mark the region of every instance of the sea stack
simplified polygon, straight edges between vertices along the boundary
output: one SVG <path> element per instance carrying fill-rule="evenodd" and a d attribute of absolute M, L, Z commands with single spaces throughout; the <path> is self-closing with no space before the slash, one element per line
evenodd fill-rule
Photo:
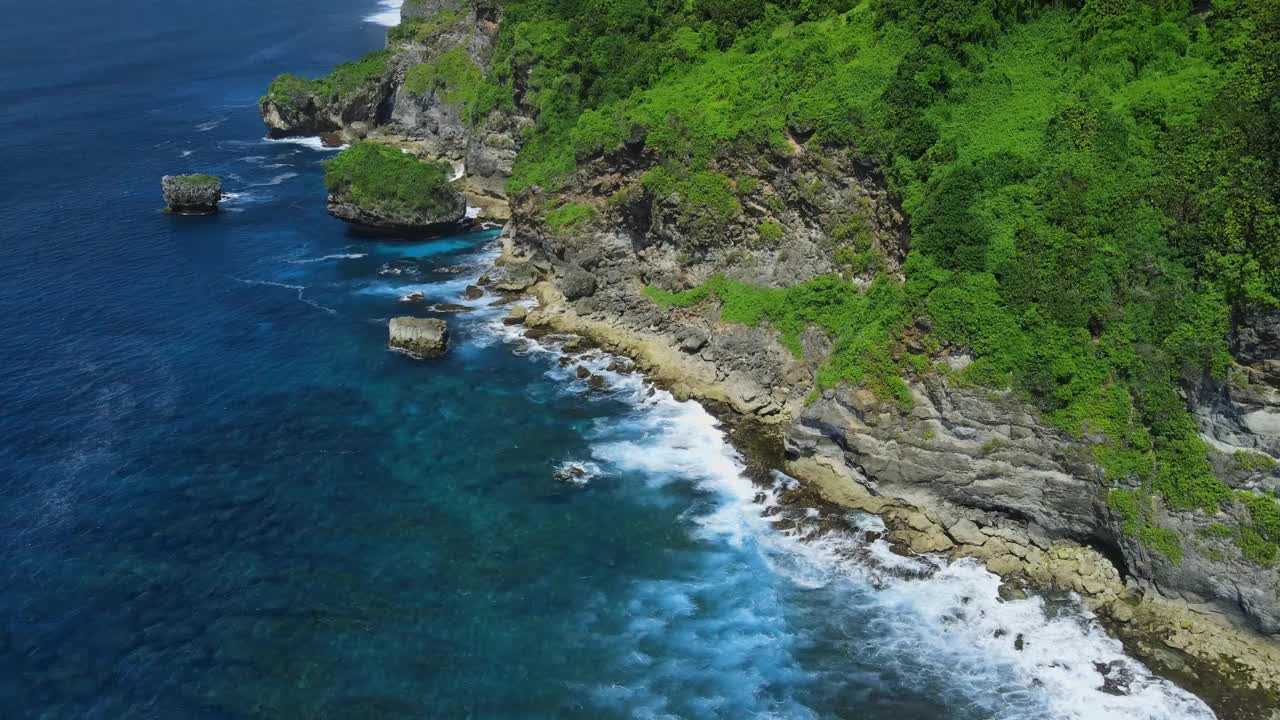
<path fill-rule="evenodd" d="M 162 177 L 162 188 L 167 212 L 186 215 L 205 215 L 215 213 L 222 194 L 222 185 L 220 177 L 204 174 L 192 174 L 190 175 L 166 176 Z"/>
<path fill-rule="evenodd" d="M 448 163 L 425 161 L 391 146 L 368 142 L 354 144 L 327 164 L 325 180 L 329 191 L 328 208 L 330 214 L 366 232 L 411 237 L 427 237 L 456 232 L 466 219 L 466 201 L 463 194 L 450 179 L 453 169 Z"/>
<path fill-rule="evenodd" d="M 448 351 L 449 337 L 449 330 L 446 322 L 438 319 L 425 319 L 409 317 L 398 317 L 391 320 L 389 326 L 390 339 L 389 344 L 392 349 L 404 352 L 418 358 L 435 358 L 443 355 Z"/>

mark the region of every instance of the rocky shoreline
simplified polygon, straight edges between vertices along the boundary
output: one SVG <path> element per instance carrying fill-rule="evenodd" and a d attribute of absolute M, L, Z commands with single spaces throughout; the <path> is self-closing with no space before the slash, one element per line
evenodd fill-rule
<path fill-rule="evenodd" d="M 833 518 L 853 510 L 879 515 L 888 529 L 887 540 L 903 555 L 934 553 L 955 559 L 973 558 L 1004 579 L 1002 595 L 1012 600 L 1033 591 L 1075 593 L 1127 650 L 1155 671 L 1206 700 L 1222 720 L 1280 720 L 1280 646 L 1235 622 L 1211 606 L 1169 598 L 1142 586 L 1102 549 L 1048 534 L 1036 523 L 1019 521 L 1001 513 L 979 513 L 942 504 L 931 505 L 872 491 L 842 463 L 821 455 L 798 455 L 788 429 L 797 406 L 776 406 L 761 386 L 693 355 L 690 347 L 701 344 L 669 333 L 639 330 L 622 323 L 581 316 L 552 276 L 516 254 L 508 236 L 492 282 L 509 294 L 519 287 L 538 304 L 520 318 L 532 334 L 552 332 L 584 337 L 589 345 L 633 360 L 636 369 L 678 398 L 700 401 L 728 427 L 728 438 L 745 457 L 757 481 L 764 482 L 770 471 L 781 470 L 801 483 L 784 497 L 785 504 L 823 509 Z"/>
<path fill-rule="evenodd" d="M 443 58 L 481 74 L 491 68 L 501 19 L 500 6 L 446 0 L 404 10 L 406 25 L 389 37 L 388 47 L 326 79 L 278 78 L 261 104 L 271 135 L 330 133 L 347 143 L 382 143 L 454 169 L 450 177 L 482 219 L 506 223 L 502 255 L 484 284 L 507 300 L 532 296 L 538 306 L 506 318 L 533 333 L 568 333 L 623 357 L 677 397 L 711 405 L 732 429 L 731 439 L 764 472 L 782 470 L 802 484 L 786 495 L 791 503 L 876 514 L 884 520 L 886 540 L 901 552 L 973 559 L 1002 577 L 1011 597 L 1028 590 L 1077 593 L 1133 654 L 1208 701 L 1223 720 L 1280 720 L 1280 565 L 1246 549 L 1252 510 L 1241 500 L 1280 490 L 1280 315 L 1234 319 L 1231 369 L 1227 378 L 1185 377 L 1179 391 L 1206 444 L 1213 475 L 1232 495 L 1214 508 L 1173 508 L 1134 477 L 1110 477 L 1097 459 L 1109 438 L 1081 424 L 1070 435 L 1016 393 L 967 384 L 959 373 L 976 359 L 970 347 L 940 345 L 927 317 L 917 317 L 890 349 L 902 391 L 893 399 L 847 382 L 819 382 L 824 360 L 835 356 L 834 338 L 811 325 L 784 338 L 764 321 L 727 322 L 723 305 L 705 291 L 713 278 L 725 278 L 766 292 L 839 276 L 842 291 L 866 292 L 878 278 L 902 279 L 913 236 L 902 208 L 873 164 L 809 141 L 805 127 L 787 127 L 770 147 L 727 148 L 693 179 L 667 177 L 664 158 L 638 134 L 616 148 L 579 155 L 574 173 L 549 186 L 505 187 L 538 109 L 526 102 L 527 81 L 517 79 L 511 104 L 475 114 L 463 97 L 436 82 L 420 82 Z M 702 301 L 658 304 L 653 293 L 674 296 L 701 287 Z"/>

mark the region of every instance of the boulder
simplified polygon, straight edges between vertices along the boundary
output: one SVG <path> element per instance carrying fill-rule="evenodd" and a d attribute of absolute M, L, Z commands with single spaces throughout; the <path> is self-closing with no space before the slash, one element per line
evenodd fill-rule
<path fill-rule="evenodd" d="M 512 307 L 503 321 L 507 325 L 520 325 L 525 323 L 528 315 L 528 309 L 523 306 L 517 305 Z"/>
<path fill-rule="evenodd" d="M 597 287 L 596 277 L 589 272 L 577 267 L 570 267 L 564 271 L 564 274 L 559 284 L 560 289 L 566 299 L 572 301 L 595 294 Z"/>
<path fill-rule="evenodd" d="M 987 536 L 981 532 L 977 525 L 970 520 L 966 519 L 962 519 L 949 528 L 949 534 L 958 542 L 965 544 L 980 546 L 987 542 Z"/>
<path fill-rule="evenodd" d="M 168 176 L 162 177 L 162 190 L 168 212 L 186 215 L 203 215 L 215 213 L 222 194 L 222 185 L 220 177 L 204 174 Z"/>
<path fill-rule="evenodd" d="M 541 278 L 538 270 L 529 264 L 520 264 L 508 269 L 505 275 L 493 286 L 498 290 L 504 292 L 524 292 L 537 283 Z"/>
<path fill-rule="evenodd" d="M 389 326 L 390 339 L 389 344 L 392 349 L 402 351 L 419 358 L 429 358 L 438 357 L 448 352 L 449 330 L 446 322 L 438 319 L 425 319 L 409 317 L 398 317 L 391 320 Z"/>

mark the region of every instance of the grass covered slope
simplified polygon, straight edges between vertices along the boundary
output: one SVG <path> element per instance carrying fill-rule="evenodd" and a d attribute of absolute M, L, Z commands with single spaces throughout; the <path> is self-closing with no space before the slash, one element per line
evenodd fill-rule
<path fill-rule="evenodd" d="M 917 317 L 929 318 L 930 345 L 966 348 L 977 357 L 960 380 L 1018 390 L 1058 426 L 1079 436 L 1105 434 L 1095 453 L 1113 481 L 1112 507 L 1125 516 L 1128 530 L 1175 562 L 1183 551 L 1178 540 L 1154 524 L 1151 499 L 1158 496 L 1174 509 L 1212 511 L 1238 501 L 1252 520 L 1231 530 L 1250 560 L 1274 563 L 1280 538 L 1273 499 L 1231 490 L 1211 473 L 1208 452 L 1177 390 L 1182 373 L 1225 373 L 1231 317 L 1250 307 L 1280 305 L 1280 123 L 1278 4 L 1264 0 L 1219 0 L 1197 8 L 1182 0 L 1088 0 L 1084 3 L 869 0 L 862 2 L 634 2 L 510 0 L 492 82 L 509 82 L 526 68 L 525 100 L 539 122 L 517 162 L 511 188 L 556 187 L 583 161 L 640 138 L 663 159 L 644 182 L 652 190 L 701 199 L 690 222 L 716 223 L 737 202 L 708 164 L 727 152 L 785 152 L 795 137 L 826 153 L 848 153 L 880 165 L 911 221 L 913 245 L 901 278 L 881 277 L 864 294 L 832 277 L 789 289 L 750 288 L 721 277 L 682 295 L 652 291 L 656 301 L 677 305 L 716 295 L 729 321 L 772 323 L 791 346 L 803 325 L 818 325 L 837 341 L 818 383 L 854 382 L 907 403 L 902 377 L 928 363 L 901 350 L 901 337 Z"/>

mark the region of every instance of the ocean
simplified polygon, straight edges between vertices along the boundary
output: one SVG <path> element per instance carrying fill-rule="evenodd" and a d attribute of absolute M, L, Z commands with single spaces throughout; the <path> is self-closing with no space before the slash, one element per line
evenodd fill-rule
<path fill-rule="evenodd" d="M 461 296 L 496 256 L 494 230 L 421 243 L 361 239 L 324 212 L 323 163 L 334 154 L 313 140 L 265 141 L 256 99 L 279 71 L 314 76 L 374 48 L 397 17 L 396 2 L 317 0 L 304 4 L 125 1 L 81 7 L 9 4 L 0 37 L 0 141 L 6 166 L 0 182 L 0 712 L 3 718 L 855 718 L 866 720 L 1200 719 L 1213 716 L 1201 701 L 1145 671 L 1068 596 L 1000 601 L 997 578 L 972 563 L 900 558 L 869 535 L 879 520 L 858 514 L 836 518 L 849 532 L 821 535 L 819 511 L 778 506 L 789 477 L 750 473 L 723 426 L 698 404 L 676 401 L 598 351 L 566 359 L 562 338 L 527 339 L 500 322 L 506 308 Z M 216 217 L 175 217 L 161 213 L 160 176 L 199 171 L 223 175 L 228 196 Z M 440 361 L 420 362 L 387 350 L 387 319 L 402 314 L 444 317 L 453 325 L 454 350 Z M 607 379 L 596 391 L 576 376 L 581 363 Z M 432 303 L 464 303 L 469 313 L 432 314 Z M 1104 686 L 1105 677 L 1124 678 L 1125 694 Z M 425 305 L 401 302 L 412 291 L 426 295 Z"/>

